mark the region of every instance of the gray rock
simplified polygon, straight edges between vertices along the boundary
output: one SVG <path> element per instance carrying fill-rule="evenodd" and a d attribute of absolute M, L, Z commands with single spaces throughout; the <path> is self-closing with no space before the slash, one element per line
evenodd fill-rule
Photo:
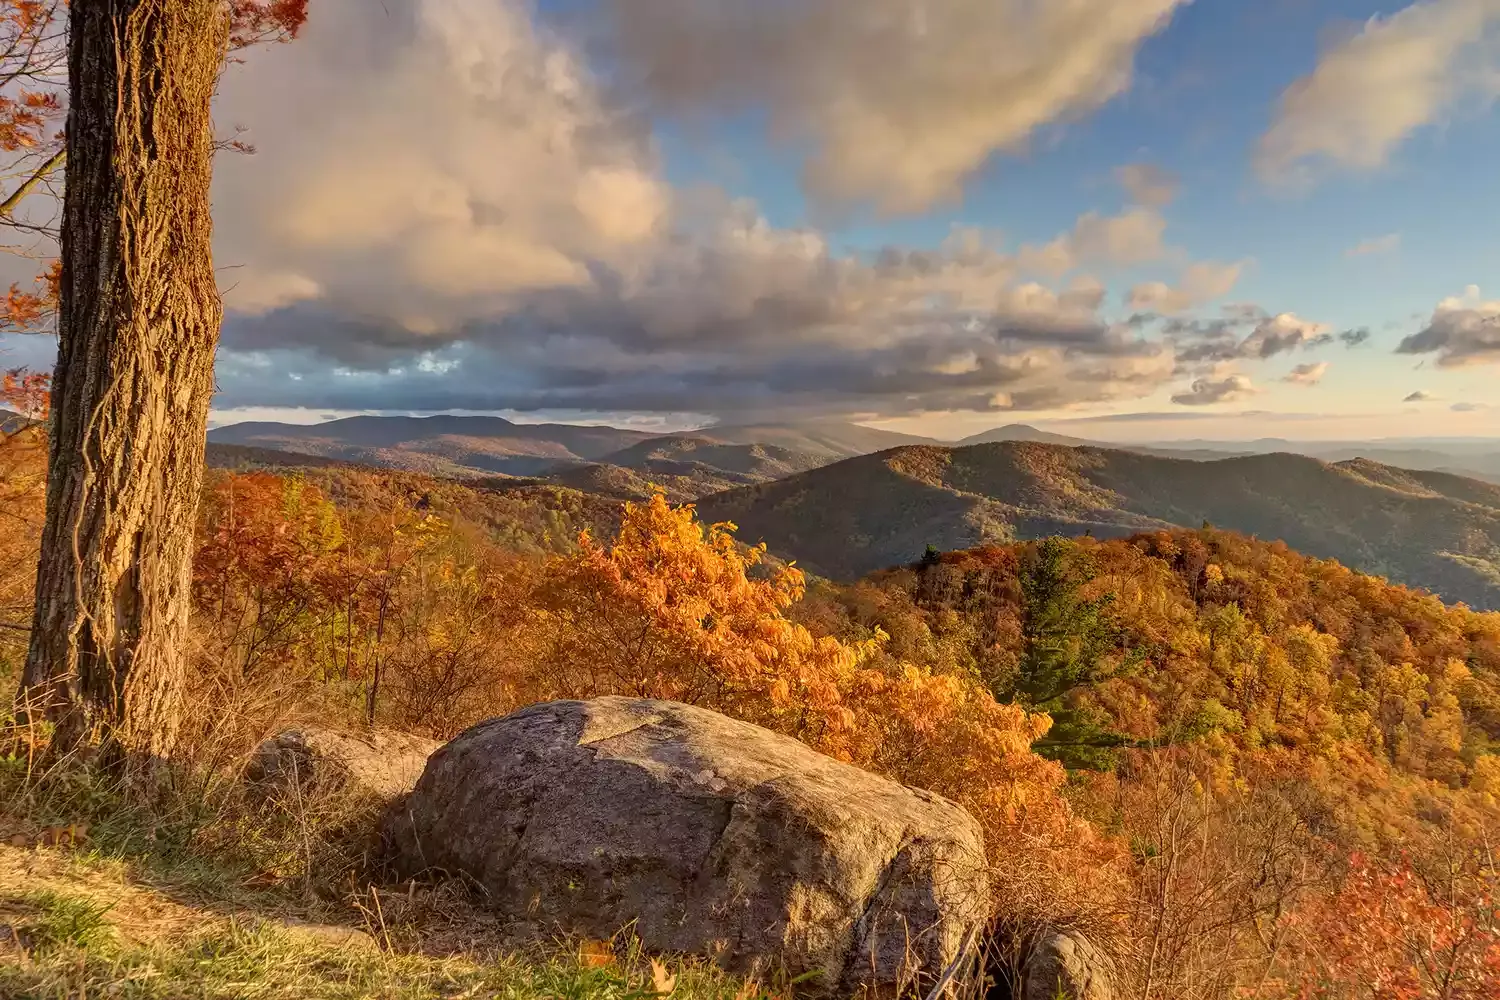
<path fill-rule="evenodd" d="M 291 729 L 265 740 L 253 753 L 245 771 L 246 780 L 263 791 L 284 794 L 295 789 L 307 794 L 350 793 L 389 801 L 411 790 L 431 755 L 441 746 L 438 742 L 398 733 L 373 731 L 357 734 L 341 733 L 316 727 Z"/>
<path fill-rule="evenodd" d="M 1114 1000 L 1118 995 L 1116 970 L 1109 957 L 1080 932 L 1055 930 L 1039 937 L 1030 952 L 1024 967 L 1021 1000 L 1055 1000 L 1061 996 L 1071 1000 Z"/>
<path fill-rule="evenodd" d="M 604 938 L 629 927 L 650 950 L 711 956 L 735 973 L 757 977 L 814 975 L 798 989 L 808 995 L 886 994 L 936 979 L 989 907 L 979 824 L 955 803 L 834 761 L 785 736 L 710 711 L 674 703 L 612 697 L 537 705 L 475 726 L 435 753 L 404 807 L 387 816 L 386 848 L 403 878 L 433 869 L 476 879 L 499 914 L 541 933 L 566 932 Z"/>

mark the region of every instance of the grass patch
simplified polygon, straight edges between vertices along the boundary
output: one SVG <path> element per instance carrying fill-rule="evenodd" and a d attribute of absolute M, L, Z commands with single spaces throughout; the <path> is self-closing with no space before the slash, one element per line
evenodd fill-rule
<path fill-rule="evenodd" d="M 62 849 L 0 847 L 0 997 L 15 998 L 105 997 L 174 1000 L 193 998 L 313 998 L 335 1000 L 362 998 L 503 998 L 507 1000 L 644 1000 L 665 995 L 660 989 L 662 971 L 670 969 L 670 995 L 677 1000 L 759 1000 L 768 994 L 698 960 L 672 961 L 653 969 L 649 958 L 624 939 L 603 952 L 563 942 L 550 946 L 508 947 L 482 940 L 473 948 L 449 951 L 440 932 L 425 939 L 420 923 L 404 920 L 393 928 L 300 922 L 288 900 L 285 918 L 204 909 L 175 900 L 161 890 L 132 881 L 127 865 Z M 483 927 L 480 913 L 461 923 Z"/>
<path fill-rule="evenodd" d="M 24 758 L 0 758 L 0 997 L 58 1000 L 79 997 L 140 998 L 144 1000 L 321 998 L 502 998 L 506 1000 L 644 1000 L 669 994 L 676 1000 L 757 1000 L 768 994 L 704 961 L 674 960 L 653 970 L 650 959 L 623 937 L 605 951 L 564 941 L 548 946 L 519 942 L 472 900 L 460 883 L 385 889 L 360 879 L 349 809 L 322 801 L 302 804 L 251 802 L 236 782 L 168 789 L 149 804 L 131 800 L 107 776 L 79 761 L 53 767 L 41 775 Z M 668 992 L 659 989 L 666 968 L 672 978 Z"/>
<path fill-rule="evenodd" d="M 35 953 L 46 954 L 71 948 L 86 949 L 104 947 L 113 937 L 113 929 L 104 919 L 111 906 L 88 898 L 63 894 L 50 890 L 23 893 L 19 901 L 23 906 L 32 910 L 34 915 L 22 924 L 23 933 L 14 935 Z"/>
<path fill-rule="evenodd" d="M 605 968 L 589 966 L 561 951 L 556 955 L 433 956 L 385 951 L 377 947 L 311 940 L 267 921 L 230 919 L 210 929 L 175 940 L 125 944 L 93 927 L 89 945 L 65 942 L 0 961 L 0 995 L 21 998 L 96 996 L 166 1000 L 181 998 L 372 998 L 505 998 L 509 1000 L 640 1000 L 658 996 L 649 971 L 620 964 Z M 682 1000 L 745 1000 L 754 994 L 715 969 L 689 963 L 681 968 L 671 995 Z M 22 921 L 17 934 L 23 941 L 42 924 Z"/>

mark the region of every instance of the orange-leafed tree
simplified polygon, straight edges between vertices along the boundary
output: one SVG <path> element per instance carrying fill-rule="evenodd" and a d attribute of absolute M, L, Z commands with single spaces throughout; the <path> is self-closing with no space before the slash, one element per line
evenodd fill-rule
<path fill-rule="evenodd" d="M 241 680 L 255 679 L 267 664 L 306 659 L 315 634 L 333 603 L 330 592 L 346 576 L 341 550 L 346 538 L 338 512 L 318 490 L 298 478 L 254 473 L 221 475 L 207 488 L 194 561 L 193 589 L 195 609 L 203 625 L 200 638 L 216 658 Z"/>
<path fill-rule="evenodd" d="M 47 510 L 37 574 L 35 614 L 18 706 L 23 717 L 44 716 L 57 723 L 58 747 L 102 740 L 116 759 L 147 760 L 170 753 L 177 733 L 189 608 L 192 546 L 204 465 L 204 440 L 222 308 L 211 257 L 210 180 L 215 143 L 210 105 L 232 42 L 294 35 L 307 14 L 304 3 L 245 3 L 220 0 L 72 0 L 67 11 L 67 129 L 61 156 L 67 171 L 60 238 L 59 343 L 49 440 Z"/>
<path fill-rule="evenodd" d="M 1032 835 L 1056 831 L 1066 816 L 1056 795 L 1065 776 L 1061 767 L 1032 753 L 1031 744 L 1047 732 L 1049 719 L 998 702 L 971 678 L 937 674 L 882 654 L 883 635 L 858 643 L 813 634 L 785 614 L 806 591 L 802 572 L 793 566 L 769 565 L 764 548 L 743 546 L 733 538 L 733 524 L 702 525 L 691 506 L 671 508 L 659 494 L 646 502 L 627 506 L 620 533 L 612 547 L 583 536 L 578 553 L 554 564 L 535 598 L 540 614 L 534 631 L 554 638 L 539 656 L 524 701 L 615 693 L 692 702 L 792 735 L 827 754 L 956 798 L 975 811 L 994 839 L 1026 827 Z"/>
<path fill-rule="evenodd" d="M 839 693 L 857 666 L 860 651 L 831 638 L 818 639 L 780 614 L 803 594 L 803 577 L 795 567 L 775 567 L 755 578 L 751 573 L 764 562 L 764 549 L 738 547 L 730 525 L 699 525 L 691 507 L 671 508 L 659 493 L 647 502 L 627 505 L 618 540 L 608 547 L 584 533 L 577 557 L 560 561 L 540 595 L 541 604 L 563 625 L 536 697 L 579 696 L 608 691 L 705 705 L 815 741 L 849 729 L 854 722 Z"/>

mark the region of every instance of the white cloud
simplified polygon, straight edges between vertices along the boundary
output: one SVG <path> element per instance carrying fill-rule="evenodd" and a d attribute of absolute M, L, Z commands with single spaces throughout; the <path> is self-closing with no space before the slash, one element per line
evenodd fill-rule
<path fill-rule="evenodd" d="M 1291 313 L 1282 313 L 1261 321 L 1241 346 L 1241 355 L 1249 357 L 1268 358 L 1283 352 L 1316 344 L 1326 343 L 1332 340 L 1331 327 L 1327 324 L 1303 319 Z"/>
<path fill-rule="evenodd" d="M 1166 224 L 1164 217 L 1154 208 L 1135 206 L 1115 216 L 1105 216 L 1095 212 L 1087 212 L 1077 220 L 1072 230 L 1041 246 L 1023 246 L 1017 259 L 1023 271 L 1058 276 L 1085 265 L 1131 266 L 1159 260 L 1167 253 L 1163 240 Z"/>
<path fill-rule="evenodd" d="M 576 44 L 539 26 L 526 0 L 383 0 L 379 16 L 362 0 L 320 0 L 299 43 L 262 52 L 226 79 L 215 111 L 221 121 L 250 123 L 257 156 L 222 158 L 216 180 L 216 257 L 231 306 L 219 361 L 220 406 L 313 406 L 321 410 L 534 410 L 632 413 L 901 415 L 954 410 L 1039 409 L 1148 397 L 1184 372 L 1177 340 L 1146 322 L 1111 319 L 1096 270 L 1184 259 L 1164 244 L 1170 177 L 1139 164 L 1120 173 L 1132 201 L 1117 214 L 1086 212 L 1053 241 L 1007 253 L 993 234 L 961 228 L 936 248 L 890 248 L 873 255 L 843 254 L 818 229 L 774 227 L 757 205 L 712 189 L 674 189 L 657 162 L 649 130 L 590 70 Z M 1074 0 L 1032 7 L 1010 0 L 983 6 L 964 0 L 934 12 L 929 30 L 948 38 L 952 19 L 1023 25 L 1040 33 L 1082 76 L 1058 91 L 1055 65 L 1038 63 L 1035 84 L 1050 94 L 1091 92 L 1101 65 L 1129 68 L 1127 32 L 1147 3 Z M 1232 287 L 1238 264 L 1187 265 L 1156 305 L 1209 299 Z M 854 65 L 858 54 L 837 38 L 833 63 L 867 105 L 905 101 Z M 930 52 L 901 69 L 923 102 L 947 91 L 927 78 L 947 71 Z M 886 194 L 948 183 L 961 175 L 940 159 L 920 184 L 898 171 Z M 944 117 L 925 105 L 911 126 L 942 144 Z M 864 155 L 838 146 L 849 137 L 832 134 L 819 155 L 825 166 Z M 951 69 L 1006 80 L 1023 95 L 1026 75 L 993 66 Z M 729 3 L 717 16 L 761 23 L 761 8 Z M 877 197 L 857 162 L 848 195 Z M 1231 397 L 1254 389 L 1237 375 L 1218 390 Z M 1091 105 L 1080 97 L 1049 105 L 1070 113 Z M 976 110 L 961 102 L 952 113 L 965 121 Z M 1176 0 L 1150 0 L 1165 13 Z"/>
<path fill-rule="evenodd" d="M 1401 341 L 1397 348 L 1398 353 L 1413 355 L 1436 354 L 1439 367 L 1452 367 L 1500 363 L 1500 300 L 1485 300 L 1478 287 L 1470 285 L 1461 296 L 1447 298 L 1439 302 L 1425 328 Z"/>
<path fill-rule="evenodd" d="M 592 262 L 624 262 L 657 234 L 672 194 L 658 177 L 648 146 L 600 98 L 585 68 L 568 49 L 539 34 L 520 4 L 487 0 L 410 0 L 386 4 L 386 17 L 353 0 L 315 4 L 303 39 L 262 53 L 225 79 L 215 112 L 220 120 L 251 122 L 258 155 L 220 158 L 215 186 L 218 264 L 230 266 L 230 307 L 255 310 L 312 298 L 354 311 L 396 316 L 410 329 L 437 328 L 493 307 L 511 293 L 588 284 Z"/>
<path fill-rule="evenodd" d="M 1253 384 L 1250 378 L 1242 374 L 1230 372 L 1194 380 L 1187 391 L 1172 395 L 1172 402 L 1187 406 L 1203 406 L 1241 400 L 1258 394 L 1261 390 Z"/>
<path fill-rule="evenodd" d="M 1439 397 L 1425 390 L 1417 390 L 1404 397 L 1403 402 L 1410 403 L 1417 403 L 1438 401 Z"/>
<path fill-rule="evenodd" d="M 1142 283 L 1133 287 L 1128 294 L 1127 301 L 1131 309 L 1169 314 L 1181 313 L 1227 294 L 1233 289 L 1243 269 L 1241 263 L 1227 264 L 1208 261 L 1191 264 L 1184 271 L 1175 287 L 1159 281 Z"/>
<path fill-rule="evenodd" d="M 1394 148 L 1420 127 L 1443 118 L 1467 98 L 1489 99 L 1500 89 L 1500 0 L 1424 0 L 1388 16 L 1370 18 L 1363 29 L 1323 52 L 1314 70 L 1285 90 L 1275 119 L 1258 146 L 1256 166 L 1268 181 L 1308 176 L 1309 167 L 1370 169 L 1384 165 Z"/>
<path fill-rule="evenodd" d="M 1148 395 L 1173 377 L 1175 358 L 1168 343 L 1101 316 L 1105 287 L 1080 267 L 1141 262 L 1161 256 L 1164 221 L 1154 208 L 1136 205 L 1113 217 L 1087 212 L 1055 243 L 1073 276 L 1057 288 L 1022 279 L 1023 265 L 982 232 L 960 229 L 936 249 L 889 249 L 871 258 L 842 255 L 817 230 L 777 228 L 753 204 L 709 190 L 675 190 L 663 177 L 640 122 L 623 115 L 568 41 L 539 29 L 522 0 L 386 0 L 379 17 L 361 0 L 320 0 L 299 43 L 260 54 L 226 80 L 217 111 L 222 120 L 251 122 L 258 155 L 220 163 L 217 258 L 232 289 L 220 365 L 221 405 L 317 406 L 334 409 L 576 409 L 743 413 L 749 410 L 900 413 L 947 409 L 1037 408 Z"/>
<path fill-rule="evenodd" d="M 1319 385 L 1330 366 L 1328 362 L 1316 362 L 1296 365 L 1282 380 L 1295 385 L 1310 386 Z"/>
<path fill-rule="evenodd" d="M 994 153 L 1022 150 L 1040 129 L 1090 113 L 1130 88 L 1135 54 L 1144 40 L 1163 28 L 1183 0 L 947 0 L 935 4 L 908 0 L 799 0 L 796 4 L 742 0 L 613 0 L 614 17 L 599 29 L 612 58 L 652 108 L 689 118 L 704 112 L 765 108 L 773 136 L 813 149 L 803 179 L 813 195 L 827 202 L 870 201 L 891 212 L 915 211 L 958 196 L 963 183 Z"/>
<path fill-rule="evenodd" d="M 1386 235 L 1362 241 L 1345 251 L 1345 256 L 1350 257 L 1389 254 L 1399 250 L 1401 238 L 1399 233 L 1392 233 Z"/>

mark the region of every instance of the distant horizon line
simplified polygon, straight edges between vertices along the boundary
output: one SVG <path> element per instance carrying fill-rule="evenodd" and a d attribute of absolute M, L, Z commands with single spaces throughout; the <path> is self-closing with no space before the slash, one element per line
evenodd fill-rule
<path fill-rule="evenodd" d="M 605 428 L 663 437 L 703 433 L 717 427 L 811 427 L 819 425 L 842 425 L 954 446 L 989 433 L 1015 428 L 1072 437 L 1087 444 L 1138 446 L 1169 445 L 1248 445 L 1270 442 L 1323 445 L 1440 442 L 1500 442 L 1500 434 L 1382 436 L 1376 437 L 1289 437 L 1269 435 L 1241 438 L 1195 437 L 1155 437 L 1131 440 L 1083 437 L 1053 428 L 1059 425 L 1108 422 L 1125 423 L 1170 418 L 1170 414 L 1148 413 L 1042 420 L 1035 423 L 1013 421 L 957 438 L 887 430 L 859 420 L 835 417 L 817 417 L 800 420 L 761 420 L 725 421 L 668 429 L 657 429 L 613 422 L 606 419 L 532 419 L 518 413 L 509 417 L 493 411 L 369 411 L 331 415 L 324 412 L 323 418 L 303 422 L 250 417 L 222 422 L 210 421 L 208 433 L 247 423 L 278 425 L 288 427 L 312 427 L 358 418 L 395 419 L 426 419 L 445 417 L 491 419 L 522 426 L 550 425 Z M 1250 416 L 1242 413 L 1222 413 L 1220 417 Z M 1304 419 L 1318 419 L 1311 415 L 1297 414 Z"/>

